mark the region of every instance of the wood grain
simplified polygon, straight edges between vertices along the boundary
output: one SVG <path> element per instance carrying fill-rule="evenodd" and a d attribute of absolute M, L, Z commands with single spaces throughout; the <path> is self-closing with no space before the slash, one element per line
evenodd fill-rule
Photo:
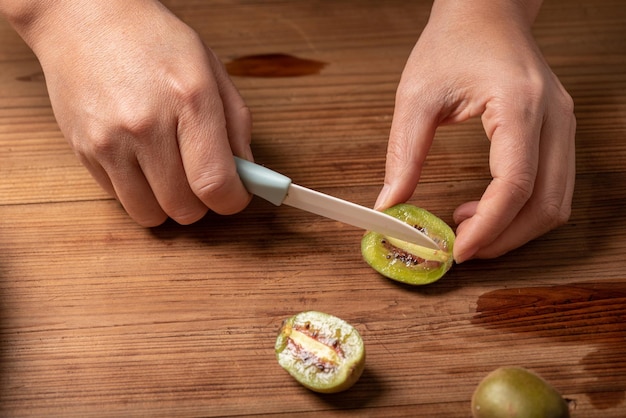
<path fill-rule="evenodd" d="M 379 416 L 468 417 L 471 392 L 484 375 L 500 365 L 520 365 L 538 372 L 575 403 L 574 417 L 621 417 L 626 415 L 626 42 L 626 11 L 621 1 L 547 0 L 535 26 L 536 38 L 553 68 L 575 100 L 577 120 L 577 181 L 572 218 L 566 225 L 497 260 L 475 261 L 454 267 L 444 279 L 423 289 L 404 286 L 380 277 L 360 259 L 361 230 L 256 199 L 240 214 L 224 217 L 211 214 L 194 225 L 182 227 L 171 222 L 150 230 L 139 227 L 99 188 L 75 157 L 56 126 L 40 67 L 32 53 L 3 21 L 0 29 L 0 416 Z M 292 177 L 298 183 L 371 207 L 382 185 L 386 144 L 397 83 L 405 61 L 428 18 L 430 2 L 382 1 L 170 1 L 163 2 L 198 32 L 225 62 L 257 54 L 285 54 L 326 64 L 319 72 L 299 77 L 233 77 L 254 115 L 253 146 L 257 160 Z M 363 377 L 350 391 L 335 395 L 316 395 L 301 387 L 278 366 L 272 349 L 281 320 L 308 308 L 332 313 L 352 323 L 364 336 L 368 359 Z M 479 197 L 489 181 L 488 144 L 478 119 L 439 130 L 413 201 L 449 222 L 456 205 Z"/>

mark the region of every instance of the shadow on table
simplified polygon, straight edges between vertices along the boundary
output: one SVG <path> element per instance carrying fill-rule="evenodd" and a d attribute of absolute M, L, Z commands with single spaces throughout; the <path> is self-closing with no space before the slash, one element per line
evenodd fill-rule
<path fill-rule="evenodd" d="M 366 407 L 380 398 L 384 396 L 384 389 L 379 378 L 366 366 L 360 379 L 353 387 L 346 391 L 333 394 L 317 394 L 322 401 L 334 409 L 358 409 Z"/>

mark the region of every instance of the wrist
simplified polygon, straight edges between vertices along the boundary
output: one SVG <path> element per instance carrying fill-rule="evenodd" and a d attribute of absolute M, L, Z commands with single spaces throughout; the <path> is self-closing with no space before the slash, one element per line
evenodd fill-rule
<path fill-rule="evenodd" d="M 0 0 L 0 12 L 40 59 L 49 56 L 53 50 L 55 55 L 61 56 L 63 50 L 72 51 L 77 46 L 84 46 L 87 41 L 95 39 L 104 33 L 119 30 L 132 19 L 137 16 L 144 16 L 156 9 L 164 9 L 158 0 L 108 0 L 104 1 L 82 0 Z"/>
<path fill-rule="evenodd" d="M 51 6 L 46 4 L 46 1 L 38 0 L 0 0 L 0 13 L 25 41 L 30 44 L 29 40 L 31 37 L 30 33 L 45 14 L 46 8 Z"/>
<path fill-rule="evenodd" d="M 45 49 L 44 45 L 46 42 L 54 44 L 58 41 L 54 34 L 55 28 L 68 27 L 74 27 L 67 21 L 67 17 L 71 15 L 73 7 L 72 1 L 58 0 L 53 1 L 41 0 L 0 0 L 0 13 L 33 51 L 39 57 L 39 50 Z"/>
<path fill-rule="evenodd" d="M 479 21 L 487 19 L 502 19 L 502 21 L 511 21 L 512 19 L 529 27 L 533 24 L 540 10 L 543 0 L 474 0 L 470 1 L 464 0 L 434 0 L 431 13 L 431 17 L 439 17 L 443 19 L 457 17 L 464 20 L 475 21 Z"/>

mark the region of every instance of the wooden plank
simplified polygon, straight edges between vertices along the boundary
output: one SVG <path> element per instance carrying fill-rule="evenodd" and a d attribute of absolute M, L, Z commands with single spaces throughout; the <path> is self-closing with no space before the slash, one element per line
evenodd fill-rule
<path fill-rule="evenodd" d="M 287 207 L 275 207 L 256 198 L 241 214 L 223 217 L 211 214 L 190 227 L 170 223 L 148 230 L 133 223 L 118 204 L 101 191 L 70 150 L 55 123 L 37 60 L 4 22 L 0 22 L 0 410 L 2 416 L 356 416 L 470 416 L 469 401 L 476 384 L 488 371 L 505 364 L 523 365 L 541 374 L 576 403 L 575 417 L 622 417 L 626 410 L 626 258 L 626 151 L 623 139 L 626 132 L 626 11 L 619 2 L 547 0 L 534 29 L 546 57 L 575 100 L 577 119 L 577 185 L 570 223 L 501 258 L 456 265 L 442 281 L 416 289 L 382 278 L 363 262 L 359 247 L 362 231 Z M 225 62 L 252 54 L 283 53 L 327 63 L 317 75 L 283 78 L 234 77 L 254 116 L 253 147 L 257 160 L 292 177 L 296 182 L 371 207 L 382 185 L 386 143 L 393 110 L 395 90 L 404 62 L 428 17 L 430 2 L 344 0 L 331 2 L 170 0 L 164 3 L 199 32 Z M 277 364 L 272 347 L 282 319 L 309 308 L 335 314 L 355 325 L 365 340 L 368 358 L 364 375 L 354 388 L 339 395 L 316 395 L 295 383 Z M 439 129 L 412 203 L 425 207 L 452 225 L 452 210 L 463 202 L 479 198 L 490 178 L 487 164 L 489 148 L 479 120 Z"/>

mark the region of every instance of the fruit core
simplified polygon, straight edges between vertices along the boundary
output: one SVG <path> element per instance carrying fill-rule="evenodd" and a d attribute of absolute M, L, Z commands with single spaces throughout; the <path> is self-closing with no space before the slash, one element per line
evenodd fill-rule
<path fill-rule="evenodd" d="M 389 258 L 393 257 L 402 262 L 408 266 L 415 265 L 422 265 L 429 268 L 437 268 L 448 261 L 449 257 L 445 248 L 441 248 L 437 250 L 418 245 L 413 243 L 389 237 L 383 237 L 381 242 L 390 253 Z"/>
<path fill-rule="evenodd" d="M 336 368 L 344 354 L 337 339 L 321 340 L 318 333 L 305 326 L 305 327 L 292 328 L 289 334 L 288 347 L 299 358 L 306 363 L 314 364 L 320 371 L 329 372 Z"/>

